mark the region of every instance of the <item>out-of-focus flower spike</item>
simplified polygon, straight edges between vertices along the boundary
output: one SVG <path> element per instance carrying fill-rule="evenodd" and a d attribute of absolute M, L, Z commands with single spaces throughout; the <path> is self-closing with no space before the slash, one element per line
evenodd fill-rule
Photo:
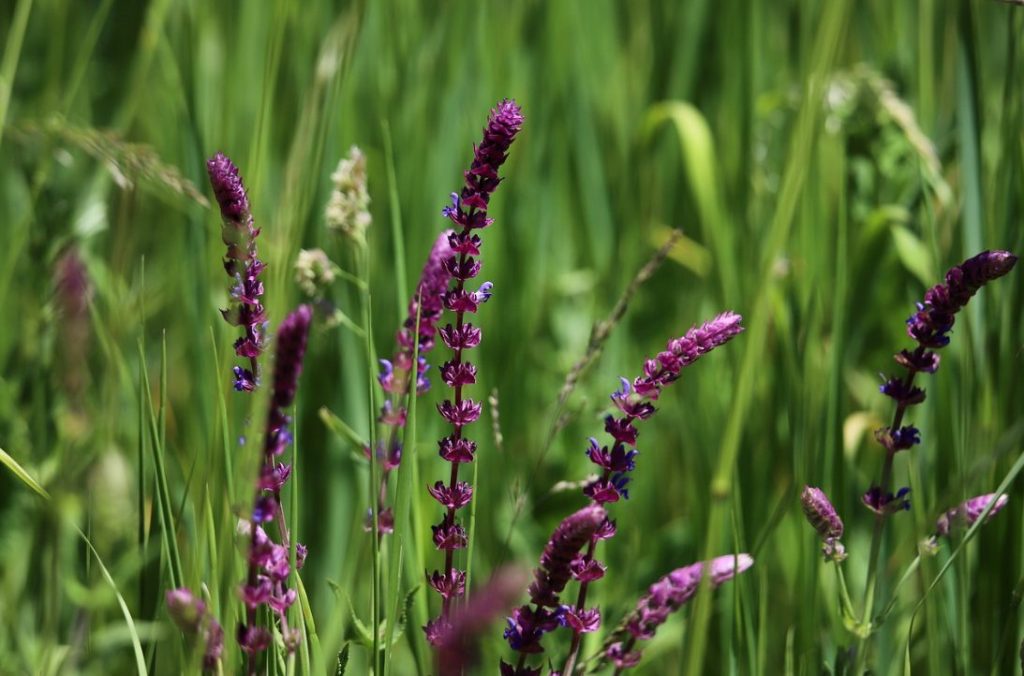
<path fill-rule="evenodd" d="M 844 528 L 843 523 L 827 496 L 821 489 L 806 485 L 801 495 L 801 502 L 804 513 L 808 521 L 817 532 L 823 543 L 822 552 L 827 560 L 841 561 L 846 558 L 845 548 L 839 541 L 843 534 Z"/>
<path fill-rule="evenodd" d="M 224 260 L 225 271 L 234 282 L 229 294 L 234 304 L 221 311 L 225 320 L 244 329 L 244 335 L 234 343 L 235 355 L 248 360 L 248 368 L 233 366 L 235 391 L 251 391 L 257 388 L 259 375 L 258 360 L 265 346 L 265 312 L 260 300 L 265 288 L 259 278 L 266 265 L 258 257 L 256 240 L 260 232 L 254 225 L 248 196 L 237 167 L 225 154 L 219 152 L 207 161 L 207 171 L 222 217 L 222 239 L 227 248 Z"/>
<path fill-rule="evenodd" d="M 997 496 L 993 493 L 977 496 L 969 499 L 957 506 L 948 510 L 939 517 L 936 523 L 936 536 L 948 536 L 952 528 L 962 524 L 966 528 L 973 526 L 990 503 L 995 499 L 995 503 L 987 515 L 986 522 L 992 518 L 1008 504 L 1008 496 L 1004 494 Z"/>

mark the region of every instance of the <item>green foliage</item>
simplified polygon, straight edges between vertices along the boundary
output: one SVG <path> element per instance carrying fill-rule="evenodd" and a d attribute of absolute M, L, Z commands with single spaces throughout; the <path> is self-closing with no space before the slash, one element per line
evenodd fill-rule
<path fill-rule="evenodd" d="M 478 434 L 470 567 L 474 587 L 505 561 L 532 567 L 555 523 L 583 503 L 559 484 L 584 479 L 586 437 L 598 435 L 618 375 L 633 376 L 666 341 L 725 308 L 743 313 L 748 332 L 687 371 L 643 430 L 631 499 L 612 507 L 620 533 L 599 551 L 609 573 L 589 591 L 605 626 L 583 646 L 592 656 L 646 587 L 666 571 L 719 553 L 747 551 L 755 568 L 714 594 L 702 594 L 647 645 L 639 673 L 837 673 L 857 640 L 839 613 L 843 579 L 859 613 L 872 523 L 858 496 L 878 477 L 882 454 L 870 435 L 891 412 L 876 388 L 893 352 L 909 345 L 902 322 L 947 267 L 986 247 L 1022 251 L 1024 7 L 1002 2 L 12 2 L 0 9 L 0 673 L 178 673 L 199 670 L 193 648 L 168 621 L 163 594 L 185 585 L 203 597 L 225 629 L 224 673 L 239 673 L 243 658 L 232 640 L 237 621 L 245 615 L 236 590 L 245 573 L 237 521 L 250 507 L 266 404 L 266 387 L 252 397 L 231 392 L 234 332 L 217 312 L 227 302 L 217 210 L 211 207 L 203 160 L 219 149 L 231 155 L 245 176 L 261 240 L 271 330 L 302 297 L 291 272 L 299 248 L 323 248 L 342 270 L 328 295 L 332 321 L 318 321 L 311 339 L 295 414 L 297 477 L 282 498 L 309 555 L 288 622 L 303 628 L 303 643 L 290 661 L 277 640 L 271 673 L 417 673 L 432 671 L 420 626 L 436 612 L 423 571 L 440 566 L 428 529 L 439 509 L 423 489 L 447 470 L 436 454 L 443 345 L 430 355 L 435 387 L 415 407 L 401 468 L 391 481 L 396 533 L 379 542 L 362 530 L 379 469 L 360 450 L 374 435 L 375 354 L 390 354 L 412 287 L 436 233 L 445 225 L 438 212 L 459 183 L 490 105 L 513 96 L 523 105 L 526 122 L 503 173 L 481 258 L 496 295 L 481 311 L 480 383 L 474 399 L 496 393 Z M 877 607 L 885 623 L 871 636 L 869 659 L 877 673 L 1008 673 L 1017 668 L 1023 576 L 1021 270 L 984 289 L 960 318 L 926 401 L 915 413 L 924 443 L 895 461 L 896 483 L 913 488 L 913 509 L 888 523 Z M 324 228 L 331 173 L 353 143 L 367 154 L 373 225 L 364 252 Z M 1009 506 L 985 526 L 918 560 L 917 546 L 938 515 L 962 498 L 995 490 L 1006 478 Z M 844 579 L 821 561 L 796 499 L 805 483 L 827 488 L 847 527 Z M 564 400 L 559 396 L 630 280 L 677 227 L 683 234 L 632 300 Z M 69 250 L 78 251 L 88 278 L 87 312 L 77 317 L 62 304 L 55 281 L 57 262 Z M 496 623 L 483 649 L 484 674 L 508 654 Z M 547 642 L 556 665 L 565 657 L 565 635 Z"/>

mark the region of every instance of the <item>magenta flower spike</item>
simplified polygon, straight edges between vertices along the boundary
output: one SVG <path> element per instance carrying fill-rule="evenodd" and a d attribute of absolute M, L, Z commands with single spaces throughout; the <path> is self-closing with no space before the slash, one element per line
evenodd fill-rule
<path fill-rule="evenodd" d="M 973 526 L 978 520 L 983 512 L 994 499 L 995 503 L 987 515 L 986 522 L 991 519 L 1006 506 L 1009 497 L 1004 494 L 997 497 L 995 493 L 975 497 L 967 500 L 955 507 L 948 510 L 937 519 L 936 526 L 936 536 L 948 536 L 952 528 L 961 525 L 966 528 Z"/>
<path fill-rule="evenodd" d="M 639 663 L 642 652 L 632 649 L 637 640 L 648 640 L 654 637 L 657 630 L 671 614 L 680 608 L 695 596 L 704 575 L 708 576 L 712 588 L 716 588 L 749 569 L 755 563 L 751 557 L 746 553 L 716 557 L 707 564 L 701 562 L 672 571 L 649 587 L 648 594 L 640 599 L 635 610 L 629 615 L 624 623 L 624 630 L 613 635 L 611 643 L 606 647 L 604 657 L 622 671 Z"/>
<path fill-rule="evenodd" d="M 269 406 L 264 443 L 264 455 L 256 487 L 251 521 L 246 528 L 250 541 L 247 578 L 239 593 L 247 611 L 245 621 L 237 627 L 237 640 L 248 656 L 248 673 L 255 673 L 254 656 L 267 648 L 272 638 L 271 630 L 257 625 L 257 609 L 264 605 L 277 617 L 286 650 L 290 653 L 297 647 L 301 637 L 299 628 L 288 628 L 286 612 L 296 599 L 296 591 L 286 586 L 291 573 L 289 537 L 281 505 L 281 489 L 291 473 L 291 466 L 278 460 L 292 440 L 288 426 L 291 422 L 286 410 L 294 401 L 307 343 L 312 311 L 308 305 L 301 305 L 283 320 L 278 330 L 273 379 L 273 391 Z M 276 520 L 281 542 L 275 544 L 264 528 L 264 524 Z M 296 567 L 301 568 L 307 553 L 304 545 L 296 544 Z"/>
<path fill-rule="evenodd" d="M 554 531 L 544 550 L 528 591 L 533 606 L 524 605 L 514 610 L 508 621 L 504 636 L 512 648 L 524 655 L 542 652 L 543 648 L 540 643 L 542 636 L 567 622 L 567 611 L 572 612 L 576 621 L 583 625 L 593 625 L 598 617 L 592 612 L 578 613 L 561 604 L 559 595 L 573 576 L 576 564 L 580 561 L 579 553 L 606 522 L 607 514 L 603 506 L 592 504 L 581 509 L 564 519 Z"/>
<path fill-rule="evenodd" d="M 913 425 L 902 425 L 905 413 L 911 407 L 925 401 L 925 391 L 913 384 L 917 373 L 935 373 L 941 361 L 936 351 L 950 343 L 949 334 L 954 325 L 955 316 L 984 285 L 1007 274 L 1016 264 L 1018 258 L 1009 251 L 983 251 L 946 272 L 945 283 L 936 284 L 925 293 L 923 301 L 917 304 L 917 310 L 907 321 L 907 334 L 919 344 L 912 350 L 903 349 L 893 357 L 906 372 L 904 376 L 889 376 L 880 387 L 881 392 L 895 401 L 896 407 L 892 424 L 876 432 L 876 437 L 887 452 L 880 483 L 871 487 L 862 498 L 863 503 L 881 517 L 903 509 L 909 509 L 908 488 L 901 488 L 894 495 L 890 490 L 892 459 L 897 452 L 909 449 L 920 442 L 920 433 Z"/>
<path fill-rule="evenodd" d="M 198 640 L 203 649 L 202 668 L 205 673 L 216 673 L 223 653 L 224 632 L 220 624 L 208 610 L 204 601 L 186 588 L 167 590 L 165 597 L 168 613 L 175 624 L 183 633 L 194 640 Z"/>
<path fill-rule="evenodd" d="M 411 377 L 415 370 L 415 396 L 422 395 L 430 389 L 430 382 L 426 374 L 429 367 L 427 356 L 434 346 L 437 333 L 437 324 L 443 312 L 444 297 L 450 277 L 444 263 L 452 254 L 449 240 L 454 232 L 448 229 L 438 235 L 424 267 L 414 296 L 409 303 L 407 317 L 396 335 L 396 351 L 392 360 L 381 360 L 381 371 L 377 379 L 386 397 L 377 421 L 388 429 L 382 437 L 386 440 L 378 444 L 376 457 L 381 469 L 381 476 L 377 499 L 377 521 L 380 534 L 391 533 L 394 527 L 394 514 L 386 504 L 388 476 L 400 463 L 402 454 L 401 431 L 405 427 Z M 461 364 L 462 378 L 466 383 L 474 382 L 475 368 L 471 363 Z M 368 509 L 365 530 L 373 529 L 373 511 Z M 372 450 L 366 446 L 363 452 L 368 458 Z M 455 504 L 438 498 L 443 505 Z M 465 494 L 465 502 L 469 501 L 469 490 Z"/>
<path fill-rule="evenodd" d="M 454 551 L 466 547 L 468 535 L 455 516 L 471 499 L 471 487 L 458 479 L 460 463 L 472 462 L 477 444 L 464 436 L 464 429 L 478 419 L 482 405 L 465 395 L 464 388 L 476 382 L 476 367 L 466 359 L 465 352 L 477 346 L 481 338 L 480 329 L 467 320 L 466 314 L 475 314 L 491 295 L 493 286 L 487 281 L 473 291 L 466 288 L 466 282 L 479 275 L 481 238 L 475 231 L 481 231 L 492 224 L 493 219 L 488 216 L 489 199 L 500 182 L 498 171 L 507 158 L 508 150 L 522 126 L 523 118 L 519 107 L 513 100 L 502 100 L 491 112 L 480 144 L 474 148 L 474 158 L 469 170 L 464 173 L 465 182 L 461 192 L 452 194 L 452 204 L 441 211 L 457 228 L 448 236 L 452 254 L 444 258 L 444 267 L 455 282 L 443 296 L 443 307 L 454 315 L 454 320 L 439 330 L 442 340 L 452 352 L 452 357 L 440 368 L 442 380 L 454 392 L 437 407 L 441 416 L 451 427 L 451 433 L 439 441 L 440 456 L 452 464 L 447 486 L 435 484 L 430 492 L 444 508 L 444 515 L 439 524 L 432 526 L 434 545 L 444 552 L 444 567 L 442 572 L 435 571 L 430 579 L 455 580 L 461 571 L 454 567 Z M 465 593 L 462 585 L 443 585 L 434 587 L 442 596 L 441 615 L 424 626 L 428 639 L 439 624 L 449 624 L 453 599 Z"/>
<path fill-rule="evenodd" d="M 801 495 L 801 502 L 804 513 L 808 521 L 818 534 L 822 541 L 822 553 L 827 560 L 841 561 L 846 558 L 845 548 L 839 541 L 844 531 L 844 524 L 827 496 L 820 488 L 805 486 Z"/>
<path fill-rule="evenodd" d="M 634 423 L 650 418 L 657 410 L 654 405 L 665 387 L 680 378 L 682 370 L 712 350 L 726 343 L 743 331 L 741 316 L 728 310 L 701 325 L 692 327 L 683 336 L 670 340 L 663 351 L 645 362 L 642 375 L 631 381 L 621 377 L 621 387 L 610 396 L 621 416 L 608 415 L 605 419 L 605 430 L 613 439 L 611 446 L 602 446 L 596 439 L 590 438 L 585 454 L 601 470 L 597 478 L 586 485 L 582 491 L 595 505 L 605 505 L 629 498 L 629 473 L 634 470 L 639 453 L 636 444 L 639 433 Z M 600 617 L 595 609 L 585 609 L 586 594 L 589 584 L 603 576 L 606 567 L 593 557 L 598 540 L 612 538 L 615 533 L 614 523 L 609 521 L 596 531 L 587 549 L 574 564 L 574 575 L 581 585 L 574 608 L 567 614 L 566 623 L 574 633 L 564 672 L 569 673 L 573 670 L 582 634 L 599 629 Z"/>
<path fill-rule="evenodd" d="M 460 676 L 479 663 L 479 644 L 492 622 L 509 611 L 516 602 L 526 581 L 526 571 L 515 567 L 505 567 L 496 571 L 485 585 L 470 595 L 466 604 L 453 611 L 450 624 L 437 626 L 439 634 L 431 638 L 431 643 L 438 646 L 437 664 L 439 676 Z"/>
<path fill-rule="evenodd" d="M 259 278 L 266 265 L 258 258 L 256 240 L 260 231 L 255 227 L 247 194 L 238 169 L 226 155 L 218 153 L 207 161 L 208 176 L 222 215 L 222 239 L 227 248 L 223 263 L 226 273 L 235 281 L 230 292 L 232 304 L 221 312 L 227 323 L 244 329 L 244 335 L 234 343 L 235 354 L 248 361 L 248 369 L 237 365 L 233 368 L 235 379 L 234 387 L 238 391 L 253 391 L 259 383 L 258 359 L 265 346 L 266 315 L 260 299 L 265 289 Z"/>

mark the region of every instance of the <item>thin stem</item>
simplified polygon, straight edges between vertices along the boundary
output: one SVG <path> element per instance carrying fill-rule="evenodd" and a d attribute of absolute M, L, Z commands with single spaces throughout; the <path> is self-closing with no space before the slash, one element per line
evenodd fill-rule
<path fill-rule="evenodd" d="M 454 559 L 454 549 L 448 547 L 445 551 L 445 566 L 442 574 L 448 577 L 453 567 Z M 449 484 L 449 491 L 454 492 L 457 485 L 460 462 L 452 462 Z M 463 385 L 460 379 L 454 387 L 454 405 L 457 411 L 463 399 Z M 446 621 L 450 618 L 451 608 L 451 594 L 442 598 L 442 616 Z M 453 350 L 453 361 L 456 366 L 456 373 L 463 360 L 463 348 L 459 347 Z M 449 506 L 442 524 L 454 525 L 456 508 Z M 456 297 L 464 291 L 465 280 L 461 275 L 456 278 L 456 283 L 454 291 Z M 460 333 L 464 325 L 464 311 L 457 311 L 456 316 L 456 332 Z M 453 424 L 453 437 L 456 442 L 462 438 L 462 426 Z M 473 230 L 467 226 L 462 229 L 461 236 L 467 240 L 470 236 Z M 462 251 L 459 255 L 459 269 L 462 269 L 468 255 Z M 467 222 L 471 224 L 474 220 L 475 209 L 469 209 Z"/>
<path fill-rule="evenodd" d="M 882 504 L 876 516 L 872 536 L 869 558 L 869 566 L 865 586 L 863 612 L 861 618 L 859 647 L 857 657 L 858 664 L 863 664 L 865 649 L 865 642 L 870 633 L 870 623 L 878 582 L 878 563 L 885 523 L 888 513 Z M 888 446 L 883 467 L 879 490 L 883 499 L 888 493 L 892 475 L 893 463 L 896 451 Z M 900 401 L 897 405 L 892 423 L 889 428 L 890 433 L 900 428 L 907 406 L 906 401 Z M 917 371 L 910 367 L 903 384 L 906 391 L 910 390 Z M 916 352 L 922 352 L 924 348 L 918 348 Z"/>
<path fill-rule="evenodd" d="M 844 615 L 851 619 L 855 618 L 855 611 L 851 600 L 843 571 L 839 561 L 835 561 L 835 569 L 840 588 L 840 594 L 843 607 Z"/>

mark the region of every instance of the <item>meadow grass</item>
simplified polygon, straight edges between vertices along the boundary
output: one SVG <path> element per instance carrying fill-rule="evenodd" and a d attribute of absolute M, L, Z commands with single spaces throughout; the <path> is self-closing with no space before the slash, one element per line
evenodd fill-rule
<path fill-rule="evenodd" d="M 838 583 L 798 505 L 804 484 L 825 487 L 846 524 L 844 575 L 860 612 L 873 519 L 859 497 L 880 474 L 883 452 L 872 436 L 892 415 L 876 374 L 892 370 L 891 354 L 911 345 L 902 322 L 947 268 L 984 249 L 1023 250 L 1024 112 L 1019 90 L 1024 7 L 998 2 L 760 0 L 500 3 L 123 1 L 13 0 L 0 8 L 0 309 L 0 449 L 0 595 L 0 673 L 177 673 L 197 667 L 195 649 L 169 621 L 162 594 L 177 585 L 197 591 L 226 630 L 223 673 L 243 669 L 234 634 L 246 553 L 235 527 L 250 509 L 268 395 L 231 392 L 234 330 L 219 318 L 227 299 L 219 218 L 206 181 L 204 159 L 223 150 L 242 168 L 258 228 L 271 332 L 302 298 L 291 272 L 299 248 L 322 247 L 346 273 L 330 294 L 346 322 L 314 326 L 294 412 L 296 470 L 282 497 L 293 534 L 310 549 L 288 622 L 304 630 L 298 652 L 270 651 L 269 673 L 334 673 L 342 654 L 349 673 L 428 674 L 434 667 L 420 627 L 438 611 L 422 574 L 438 565 L 428 526 L 440 511 L 423 487 L 448 471 L 438 456 L 441 344 L 431 356 L 434 390 L 413 403 L 402 464 L 392 482 L 396 532 L 378 542 L 362 528 L 380 469 L 359 448 L 376 437 L 376 354 L 388 355 L 450 192 L 458 189 L 489 108 L 506 96 L 521 103 L 526 121 L 503 169 L 481 260 L 496 293 L 482 312 L 476 399 L 498 401 L 476 426 L 470 549 L 462 561 L 475 585 L 504 563 L 533 567 L 556 523 L 584 504 L 578 491 L 555 488 L 589 474 L 585 439 L 599 435 L 619 375 L 631 376 L 673 336 L 727 308 L 743 315 L 747 331 L 685 372 L 643 429 L 630 500 L 614 505 L 619 534 L 599 550 L 609 573 L 587 596 L 603 610 L 604 627 L 584 641 L 581 659 L 588 659 L 654 581 L 671 569 L 730 552 L 750 552 L 754 568 L 712 594 L 704 590 L 648 643 L 638 673 L 813 674 L 842 671 L 858 638 L 842 623 Z M 874 673 L 1014 673 L 1021 658 L 1024 506 L 1016 478 L 1024 462 L 1021 270 L 983 289 L 962 314 L 914 419 L 924 443 L 895 459 L 895 483 L 912 487 L 912 509 L 889 520 L 881 547 L 879 600 L 886 619 L 867 643 Z M 365 254 L 324 228 L 331 172 L 353 143 L 366 153 L 373 220 Z M 999 487 L 1010 494 L 1000 515 L 918 560 L 918 545 L 947 507 Z M 68 248 L 78 250 L 91 287 L 86 314 L 71 317 L 55 288 L 54 267 Z M 639 270 L 671 236 L 679 238 L 612 325 L 603 324 Z M 481 674 L 512 657 L 497 622 L 483 645 Z M 557 668 L 569 646 L 564 629 L 545 642 Z M 594 352 L 594 327 L 608 335 Z"/>

